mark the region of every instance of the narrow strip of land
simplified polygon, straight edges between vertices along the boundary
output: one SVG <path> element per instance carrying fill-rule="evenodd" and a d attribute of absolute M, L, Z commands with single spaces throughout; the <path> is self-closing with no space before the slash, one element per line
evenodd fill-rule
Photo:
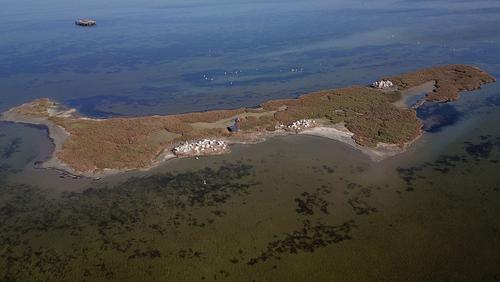
<path fill-rule="evenodd" d="M 387 88 L 356 86 L 327 90 L 306 94 L 294 99 L 273 100 L 265 102 L 258 108 L 246 108 L 200 112 L 172 115 L 123 118 L 95 119 L 77 116 L 75 111 L 47 98 L 35 100 L 11 109 L 3 114 L 1 120 L 46 125 L 49 129 L 49 134 L 56 146 L 52 159 L 45 162 L 44 166 L 62 169 L 75 174 L 96 176 L 134 169 L 148 169 L 163 161 L 176 157 L 229 153 L 229 145 L 234 143 L 257 142 L 273 135 L 295 134 L 299 133 L 318 135 L 346 142 L 371 155 L 373 159 L 380 159 L 403 151 L 405 147 L 421 135 L 422 122 L 418 119 L 414 108 L 405 106 L 402 101 L 411 95 L 425 91 L 424 101 L 446 102 L 459 99 L 459 92 L 477 89 L 483 84 L 496 81 L 493 77 L 478 68 L 465 65 L 447 65 L 424 69 L 398 76 L 384 78 L 382 83 L 376 84 Z"/>

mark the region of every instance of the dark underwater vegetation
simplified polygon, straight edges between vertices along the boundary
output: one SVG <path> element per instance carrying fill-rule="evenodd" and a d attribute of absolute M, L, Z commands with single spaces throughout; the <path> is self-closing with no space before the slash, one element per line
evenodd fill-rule
<path fill-rule="evenodd" d="M 497 82 L 463 95 L 456 103 L 425 105 L 417 111 L 426 132 L 406 153 L 375 163 L 354 149 L 338 142 L 311 136 L 277 137 L 260 144 L 235 146 L 229 155 L 170 161 L 150 171 L 138 171 L 96 180 L 41 168 L 41 163 L 50 157 L 53 149 L 45 128 L 0 122 L 0 281 L 407 281 L 500 281 L 500 90 Z M 6 1 L 0 10 L 0 58 L 1 112 L 36 98 L 49 97 L 79 110 L 81 114 L 101 118 L 163 114 L 257 106 L 265 100 L 288 98 L 323 89 L 368 84 L 377 79 L 425 67 L 444 64 L 471 64 L 500 78 L 500 5 L 494 1 L 346 1 L 167 1 L 74 1 Z M 88 29 L 73 26 L 75 18 L 95 17 L 98 26 Z"/>
<path fill-rule="evenodd" d="M 259 177 L 263 172 L 255 166 L 257 160 L 224 160 L 216 165 L 182 172 L 160 172 L 129 178 L 116 185 L 105 187 L 90 187 L 78 192 L 66 191 L 51 193 L 26 184 L 11 184 L 7 179 L 10 167 L 2 166 L 0 182 L 0 228 L 2 281 L 21 280 L 70 280 L 74 277 L 85 280 L 154 277 L 171 272 L 172 277 L 191 279 L 230 279 L 246 273 L 261 272 L 269 267 L 280 275 L 292 257 L 316 253 L 323 249 L 331 250 L 334 255 L 344 243 L 360 241 L 371 224 L 363 219 L 387 213 L 387 206 L 395 203 L 380 203 L 386 193 L 396 195 L 408 192 L 407 199 L 439 183 L 445 177 L 469 177 L 478 170 L 490 167 L 497 170 L 500 166 L 500 135 L 482 135 L 476 140 L 464 141 L 461 150 L 452 155 L 442 155 L 414 166 L 394 168 L 395 178 L 378 183 L 352 180 L 366 172 L 366 168 L 329 164 L 308 166 L 318 178 L 304 187 L 297 182 L 284 180 L 283 185 L 270 186 L 271 179 Z M 244 226 L 258 225 L 262 219 L 251 211 L 272 204 L 273 195 L 279 195 L 278 205 L 273 208 L 279 218 L 281 214 L 286 215 L 288 223 L 281 227 L 267 226 L 261 234 L 258 229 L 250 231 L 257 237 L 250 241 L 243 235 L 226 240 L 217 237 L 226 232 L 245 232 Z M 491 185 L 480 188 L 483 201 L 487 194 L 491 202 L 500 200 L 500 184 L 497 179 L 486 181 Z M 186 272 L 189 266 L 212 265 L 201 272 Z M 210 244 L 196 243 L 192 239 L 203 241 L 202 237 L 210 238 Z M 142 265 L 124 270 L 121 265 Z M 268 166 L 264 156 L 260 165 Z M 263 211 L 267 218 L 272 219 L 273 215 Z M 165 269 L 161 267 L 166 261 L 170 266 Z M 244 230 L 236 231 L 235 226 L 241 226 Z M 377 219 L 390 222 L 394 219 Z"/>

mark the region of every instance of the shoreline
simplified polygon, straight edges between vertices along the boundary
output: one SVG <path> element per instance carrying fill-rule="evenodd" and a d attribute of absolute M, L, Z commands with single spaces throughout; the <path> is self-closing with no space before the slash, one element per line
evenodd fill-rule
<path fill-rule="evenodd" d="M 82 116 L 75 109 L 69 108 L 47 98 L 38 99 L 13 108 L 1 114 L 0 121 L 47 127 L 47 134 L 54 146 L 51 158 L 36 164 L 36 168 L 53 169 L 65 173 L 73 178 L 84 177 L 96 179 L 130 171 L 148 171 L 172 159 L 231 153 L 232 144 L 253 144 L 263 142 L 275 136 L 313 135 L 338 141 L 348 145 L 368 156 L 371 160 L 376 162 L 405 152 L 408 146 L 422 137 L 422 122 L 416 115 L 416 109 L 428 101 L 445 103 L 456 100 L 461 92 L 480 88 L 481 84 L 494 82 L 495 78 L 477 68 L 464 65 L 447 65 L 420 70 L 389 79 L 395 82 L 394 87 L 379 89 L 356 85 L 338 89 L 331 89 L 305 94 L 293 99 L 270 100 L 261 104 L 259 108 L 245 108 L 188 113 L 175 115 L 98 119 Z M 229 147 L 226 151 L 200 153 L 197 147 L 195 152 L 188 152 L 184 155 L 175 154 L 174 148 L 186 142 L 193 142 L 209 138 L 226 142 Z"/>
<path fill-rule="evenodd" d="M 134 168 L 114 169 L 106 168 L 101 171 L 95 172 L 80 172 L 75 170 L 57 157 L 57 153 L 62 147 L 65 140 L 71 135 L 63 128 L 58 126 L 47 120 L 37 119 L 31 120 L 15 114 L 12 116 L 4 114 L 0 118 L 0 122 L 16 123 L 28 126 L 34 126 L 43 128 L 53 146 L 53 150 L 50 157 L 39 164 L 34 164 L 35 169 L 46 169 L 58 171 L 64 176 L 68 176 L 72 178 L 79 178 L 84 177 L 97 180 L 105 177 L 134 171 L 147 172 L 174 159 L 208 157 L 212 155 L 183 156 L 176 155 L 172 152 L 173 146 L 169 146 L 157 155 L 149 166 L 145 168 Z M 396 144 L 387 144 L 379 143 L 376 148 L 365 147 L 358 144 L 351 138 L 354 134 L 347 129 L 344 124 L 339 123 L 332 126 L 317 126 L 296 132 L 283 130 L 278 130 L 271 132 L 255 132 L 239 137 L 231 137 L 220 139 L 226 142 L 230 147 L 236 144 L 256 144 L 264 142 L 271 138 L 280 136 L 287 137 L 291 137 L 301 135 L 307 135 L 320 137 L 341 142 L 355 149 L 370 158 L 371 161 L 378 162 L 388 158 L 405 152 L 407 146 L 418 140 L 418 137 L 402 147 Z M 231 148 L 227 151 L 216 155 L 231 154 Z"/>
<path fill-rule="evenodd" d="M 353 133 L 347 130 L 343 124 L 338 124 L 333 127 L 317 127 L 309 129 L 302 131 L 297 134 L 316 136 L 338 141 L 350 146 L 358 151 L 359 151 L 369 157 L 373 162 L 377 162 L 382 161 L 388 158 L 405 152 L 407 147 L 413 143 L 418 140 L 421 135 L 413 140 L 401 146 L 397 144 L 379 143 L 373 148 L 369 147 L 365 147 L 358 144 L 352 139 Z"/>
<path fill-rule="evenodd" d="M 415 109 L 422 105 L 422 104 L 426 102 L 426 95 L 436 90 L 436 81 L 432 80 L 434 81 L 429 81 L 420 85 L 411 87 L 401 92 L 401 99 L 393 103 L 396 106 L 400 108 L 410 108 Z M 418 99 L 409 105 L 409 101 L 413 98 L 418 98 Z"/>

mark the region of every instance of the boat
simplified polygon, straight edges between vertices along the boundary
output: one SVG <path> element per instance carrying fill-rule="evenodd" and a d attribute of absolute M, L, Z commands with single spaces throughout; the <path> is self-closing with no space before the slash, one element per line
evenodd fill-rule
<path fill-rule="evenodd" d="M 96 25 L 96 21 L 91 19 L 77 19 L 75 22 L 76 25 L 83 26 L 94 26 Z"/>

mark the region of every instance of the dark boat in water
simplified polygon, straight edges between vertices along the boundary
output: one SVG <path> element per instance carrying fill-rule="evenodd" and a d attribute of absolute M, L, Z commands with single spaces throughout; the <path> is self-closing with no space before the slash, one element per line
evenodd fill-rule
<path fill-rule="evenodd" d="M 96 21 L 91 19 L 79 19 L 75 21 L 75 24 L 81 26 L 94 26 L 96 25 Z"/>

